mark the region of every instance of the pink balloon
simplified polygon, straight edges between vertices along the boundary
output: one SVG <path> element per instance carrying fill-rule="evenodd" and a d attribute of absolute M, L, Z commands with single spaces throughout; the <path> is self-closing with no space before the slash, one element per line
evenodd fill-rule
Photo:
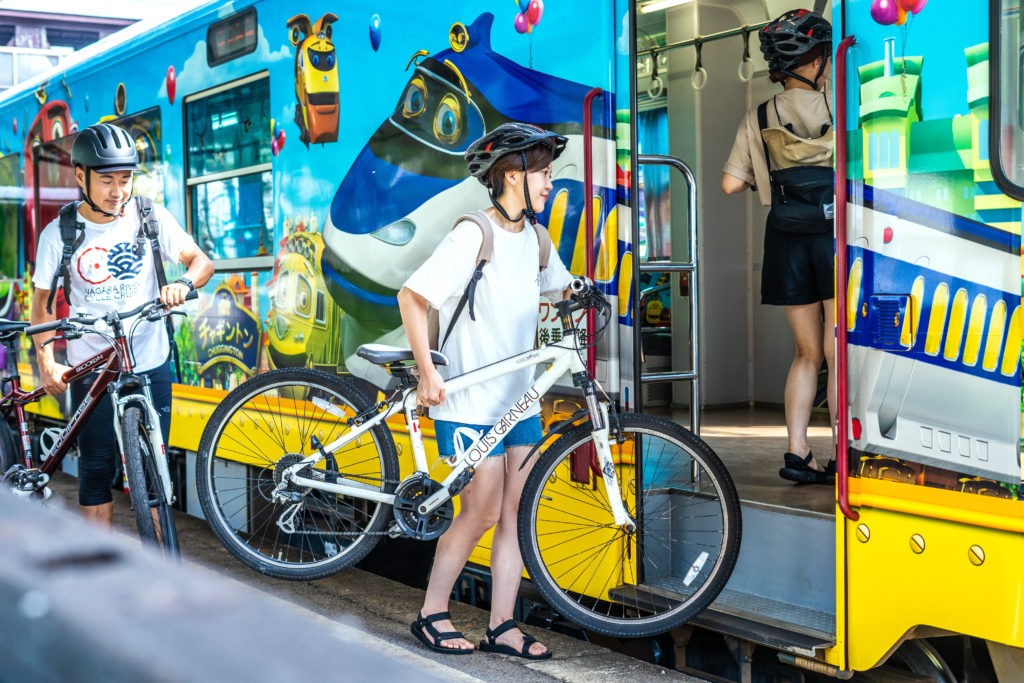
<path fill-rule="evenodd" d="M 278 144 L 276 140 L 272 140 L 271 145 L 271 150 L 272 154 L 276 157 L 277 156 L 279 152 L 279 148 Z"/>
<path fill-rule="evenodd" d="M 919 0 L 899 0 L 900 8 L 906 12 L 912 12 L 913 8 L 918 4 Z"/>
<path fill-rule="evenodd" d="M 176 73 L 172 64 L 168 68 L 165 81 L 169 102 L 173 105 L 175 97 L 176 87 Z"/>
<path fill-rule="evenodd" d="M 515 30 L 520 34 L 524 34 L 528 32 L 530 28 L 530 23 L 525 13 L 518 13 L 515 18 L 514 23 Z"/>
<path fill-rule="evenodd" d="M 920 0 L 910 11 L 915 15 L 922 11 L 926 4 L 928 0 Z"/>
<path fill-rule="evenodd" d="M 278 146 L 279 152 L 285 146 L 286 138 L 285 130 L 282 128 L 279 132 L 276 141 Z"/>
<path fill-rule="evenodd" d="M 874 0 L 870 10 L 872 18 L 878 23 L 882 25 L 890 25 L 896 22 L 899 17 L 899 6 L 896 0 Z"/>
<path fill-rule="evenodd" d="M 526 11 L 527 18 L 531 25 L 538 25 L 543 15 L 544 7 L 542 0 L 531 0 L 528 6 L 527 13 Z"/>

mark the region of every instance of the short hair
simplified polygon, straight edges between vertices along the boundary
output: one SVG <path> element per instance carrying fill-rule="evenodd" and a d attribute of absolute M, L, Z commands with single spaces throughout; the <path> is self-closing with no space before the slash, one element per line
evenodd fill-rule
<path fill-rule="evenodd" d="M 792 71 L 797 68 L 803 66 L 812 62 L 825 54 L 825 45 L 819 44 L 811 48 L 796 61 L 796 63 L 789 67 L 786 71 Z M 770 72 L 769 78 L 771 82 L 776 83 L 785 81 L 789 76 L 779 71 Z M 831 48 L 828 53 L 831 54 Z"/>
<path fill-rule="evenodd" d="M 506 172 L 510 170 L 517 171 L 522 171 L 522 156 L 520 151 L 514 151 L 499 157 L 493 164 L 487 174 L 495 197 L 501 196 L 504 188 L 504 177 Z M 542 169 L 551 164 L 555 158 L 554 153 L 550 146 L 546 144 L 538 144 L 525 150 L 528 171 L 534 171 Z"/>

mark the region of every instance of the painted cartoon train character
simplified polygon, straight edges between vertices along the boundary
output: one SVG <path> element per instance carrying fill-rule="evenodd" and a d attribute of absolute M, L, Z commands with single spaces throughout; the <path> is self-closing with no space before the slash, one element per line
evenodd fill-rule
<path fill-rule="evenodd" d="M 340 103 L 338 68 L 331 26 L 338 18 L 335 14 L 327 12 L 312 26 L 309 18 L 304 14 L 297 15 L 288 20 L 289 38 L 292 45 L 296 47 L 295 60 L 295 91 L 298 104 L 295 113 L 295 122 L 300 130 L 300 139 L 307 147 L 311 143 L 337 142 Z"/>
<path fill-rule="evenodd" d="M 268 354 L 271 367 L 314 367 L 333 372 L 343 369 L 338 330 L 343 313 L 327 294 L 325 283 L 317 265 L 324 243 L 319 232 L 293 232 L 287 239 L 277 272 L 271 283 L 271 309 L 268 328 Z"/>
<path fill-rule="evenodd" d="M 417 51 L 407 66 L 412 72 L 394 111 L 370 137 L 335 193 L 323 231 L 325 245 L 321 265 L 330 295 L 345 310 L 344 351 L 349 371 L 371 380 L 372 367 L 362 367 L 353 353 L 360 342 L 402 343 L 396 295 L 405 279 L 427 258 L 461 214 L 490 204 L 485 190 L 477 180 L 468 176 L 463 155 L 470 142 L 509 119 L 532 122 L 570 137 L 565 153 L 554 163 L 552 199 L 538 219 L 547 227 L 565 264 L 575 263 L 582 274 L 584 231 L 577 228 L 583 216 L 583 145 L 581 131 L 584 98 L 591 87 L 527 68 L 491 50 L 490 35 L 494 15 L 483 12 L 457 41 L 450 35 L 452 47 L 431 56 L 427 50 Z M 595 178 L 615 177 L 608 164 L 615 156 L 612 94 L 603 94 L 604 112 L 595 111 Z M 594 186 L 599 227 L 615 212 L 617 188 Z M 618 269 L 618 255 L 606 282 L 611 286 Z M 622 253 L 615 236 L 611 238 L 616 254 Z"/>

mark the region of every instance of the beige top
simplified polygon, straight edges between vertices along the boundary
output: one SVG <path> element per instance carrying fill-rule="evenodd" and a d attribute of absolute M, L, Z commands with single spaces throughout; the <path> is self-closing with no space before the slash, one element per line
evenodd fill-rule
<path fill-rule="evenodd" d="M 827 105 L 822 93 L 800 88 L 795 88 L 778 93 L 775 102 L 779 111 L 776 116 L 776 106 L 769 100 L 767 108 L 767 125 L 774 128 L 784 123 L 790 123 L 797 135 L 807 138 L 819 138 L 823 124 L 830 123 L 829 111 L 834 111 L 831 93 L 827 93 L 828 100 Z M 723 168 L 724 172 L 757 187 L 760 200 L 765 207 L 771 204 L 770 184 L 755 108 L 747 112 L 740 124 L 731 152 Z"/>

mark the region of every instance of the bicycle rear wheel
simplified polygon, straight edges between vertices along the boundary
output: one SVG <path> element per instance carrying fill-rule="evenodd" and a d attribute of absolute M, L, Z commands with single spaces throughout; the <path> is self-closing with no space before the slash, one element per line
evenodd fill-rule
<path fill-rule="evenodd" d="M 674 423 L 646 415 L 618 415 L 618 427 L 609 438 L 624 507 L 639 527 L 632 535 L 614 523 L 603 482 L 594 459 L 592 466 L 593 440 L 589 422 L 559 438 L 541 458 L 526 481 L 519 511 L 519 538 L 523 559 L 532 580 L 553 609 L 583 627 L 611 636 L 643 637 L 665 632 L 688 620 L 711 603 L 726 583 L 738 555 L 741 530 L 739 501 L 732 481 L 718 457 L 703 441 Z"/>
<path fill-rule="evenodd" d="M 166 557 L 175 558 L 180 557 L 176 531 L 170 506 L 166 501 L 155 459 L 164 455 L 152 453 L 141 408 L 133 405 L 126 408 L 121 423 L 124 446 L 124 464 L 130 492 L 130 496 L 142 542 L 161 548 Z"/>
<path fill-rule="evenodd" d="M 373 405 L 353 383 L 340 377 L 309 369 L 284 369 L 267 372 L 247 381 L 230 393 L 214 412 L 205 428 L 197 458 L 197 486 L 203 513 L 217 537 L 236 558 L 260 572 L 284 579 L 316 579 L 336 573 L 359 561 L 376 545 L 392 515 L 390 505 L 289 483 L 286 492 L 295 502 L 281 502 L 272 495 L 287 468 L 314 452 L 310 442 L 313 436 L 326 446 L 352 430 L 347 420 Z M 308 478 L 359 485 L 373 493 L 394 493 L 400 471 L 394 442 L 386 425 L 378 425 L 302 473 Z M 293 512 L 293 532 L 287 532 L 277 523 Z"/>

